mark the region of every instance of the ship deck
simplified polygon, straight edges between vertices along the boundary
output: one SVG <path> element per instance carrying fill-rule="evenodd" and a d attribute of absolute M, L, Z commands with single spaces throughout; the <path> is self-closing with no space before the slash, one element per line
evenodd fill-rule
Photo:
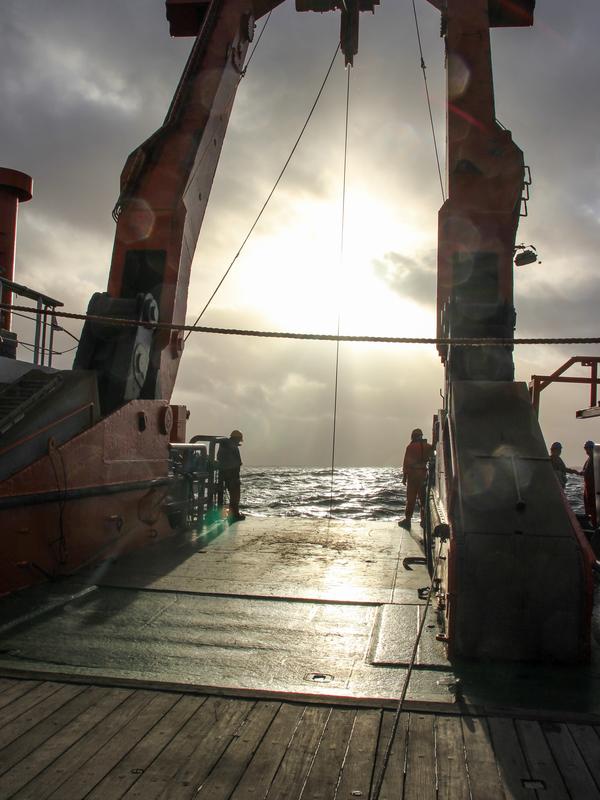
<path fill-rule="evenodd" d="M 430 583 L 424 565 L 405 570 L 402 559 L 420 555 L 418 526 L 408 533 L 391 522 L 322 521 L 282 518 L 251 518 L 231 526 L 218 521 L 199 534 L 186 534 L 107 561 L 68 578 L 4 598 L 0 603 L 0 797 L 94 797 L 316 798 L 368 797 L 382 762 L 426 602 L 417 591 Z M 380 798 L 600 798 L 600 670 L 595 659 L 589 667 L 574 669 L 532 666 L 450 664 L 437 637 L 435 609 L 429 609 L 413 666 Z"/>
<path fill-rule="evenodd" d="M 0 796 L 4 798 L 115 800 L 121 798 L 184 800 L 324 800 L 369 799 L 374 780 L 378 779 L 394 721 L 393 710 L 301 703 L 45 681 L 0 679 Z M 548 722 L 500 716 L 488 717 L 413 711 L 400 714 L 380 793 L 380 800 L 422 799 L 472 800 L 589 800 L 600 797 L 600 727 L 589 724 Z"/>

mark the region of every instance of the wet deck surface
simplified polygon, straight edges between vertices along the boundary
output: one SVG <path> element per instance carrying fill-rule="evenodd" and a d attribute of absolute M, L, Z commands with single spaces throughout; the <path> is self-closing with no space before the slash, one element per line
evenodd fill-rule
<path fill-rule="evenodd" d="M 202 535 L 168 540 L 66 580 L 10 597 L 0 603 L 1 648 L 0 672 L 31 677 L 92 679 L 213 692 L 274 696 L 290 699 L 328 698 L 332 700 L 396 702 L 406 673 L 423 608 L 417 590 L 430 582 L 424 566 L 408 572 L 402 568 L 402 558 L 421 554 L 416 538 L 394 524 L 253 518 L 231 526 L 220 523 Z M 452 674 L 433 622 L 424 630 L 408 695 L 414 700 L 452 704 Z"/>
<path fill-rule="evenodd" d="M 402 558 L 420 555 L 418 527 L 408 534 L 392 523 L 322 522 L 256 518 L 228 527 L 220 523 L 200 536 L 181 536 L 107 563 L 71 578 L 2 599 L 0 607 L 0 798 L 72 800 L 79 798 L 206 798 L 210 800 L 321 800 L 368 797 L 380 772 L 424 604 L 416 591 L 430 582 L 424 566 L 403 570 Z M 430 609 L 378 800 L 550 800 L 600 800 L 600 671 L 596 663 L 585 669 L 449 664 L 436 637 L 435 613 Z"/>
<path fill-rule="evenodd" d="M 0 599 L 0 676 L 69 681 L 296 701 L 374 705 L 393 708 L 402 691 L 424 605 L 417 590 L 430 584 L 425 567 L 418 565 L 409 571 L 402 567 L 403 558 L 421 555 L 419 526 L 408 533 L 393 522 L 326 521 L 255 517 L 231 526 L 218 522 L 200 535 L 182 535 L 100 565 L 73 577 Z M 458 699 L 476 713 L 518 713 L 519 708 L 600 715 L 600 657 L 597 644 L 600 628 L 597 605 L 594 627 L 594 656 L 591 666 L 572 668 L 532 665 L 449 663 L 439 641 L 435 610 L 430 607 L 408 687 L 407 702 L 412 707 L 437 709 L 452 706 Z"/>
<path fill-rule="evenodd" d="M 336 800 L 367 798 L 379 778 L 395 715 L 388 710 L 235 698 L 42 681 L 0 679 L 0 794 L 2 798 L 70 800 L 114 800 L 118 798 L 228 800 Z M 413 711 L 401 714 L 385 772 L 379 800 L 537 800 L 592 800 L 600 797 L 600 728 L 589 724 L 539 721 L 509 717 L 464 716 Z"/>

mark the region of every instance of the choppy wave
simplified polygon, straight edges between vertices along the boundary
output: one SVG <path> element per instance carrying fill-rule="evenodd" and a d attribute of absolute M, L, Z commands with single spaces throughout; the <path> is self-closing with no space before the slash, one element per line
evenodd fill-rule
<path fill-rule="evenodd" d="M 326 468 L 276 467 L 244 467 L 242 473 L 242 506 L 248 513 L 258 516 L 281 516 L 323 518 L 329 516 L 331 507 L 331 516 L 355 520 L 396 518 L 400 517 L 404 509 L 406 496 L 399 469 L 387 467 L 336 468 L 332 479 L 331 470 Z M 582 479 L 578 476 L 569 476 L 566 493 L 570 503 L 576 513 L 583 513 L 582 492 Z"/>

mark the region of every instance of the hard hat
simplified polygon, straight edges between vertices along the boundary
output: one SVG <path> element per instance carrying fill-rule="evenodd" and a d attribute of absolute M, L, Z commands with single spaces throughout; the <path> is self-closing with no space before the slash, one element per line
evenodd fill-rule
<path fill-rule="evenodd" d="M 589 440 L 587 440 L 584 445 L 584 448 L 587 449 L 589 448 L 592 449 L 594 448 L 595 444 L 593 441 Z"/>
<path fill-rule="evenodd" d="M 242 432 L 236 429 L 231 432 L 230 437 L 232 439 L 238 439 L 243 442 L 243 436 Z"/>
<path fill-rule="evenodd" d="M 562 449 L 562 444 L 559 442 L 553 442 L 550 449 L 553 450 L 558 449 Z"/>
<path fill-rule="evenodd" d="M 411 436 L 411 441 L 415 441 L 422 438 L 423 436 L 423 432 L 421 429 L 417 428 L 412 431 Z"/>

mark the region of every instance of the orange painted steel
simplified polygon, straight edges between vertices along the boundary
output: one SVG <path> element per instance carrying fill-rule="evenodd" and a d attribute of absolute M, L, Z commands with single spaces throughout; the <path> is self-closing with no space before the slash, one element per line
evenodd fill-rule
<path fill-rule="evenodd" d="M 598 409 L 598 387 L 600 383 L 599 371 L 600 357 L 596 356 L 574 356 L 567 361 L 550 375 L 532 375 L 529 386 L 532 404 L 537 415 L 539 413 L 540 393 L 552 383 L 561 383 L 590 385 L 590 395 L 589 410 Z M 590 377 L 580 377 L 564 376 L 565 371 L 577 364 L 590 369 Z M 577 412 L 579 416 L 583 412 Z"/>
<path fill-rule="evenodd" d="M 0 277 L 10 281 L 14 281 L 14 273 L 18 208 L 19 203 L 29 201 L 32 196 L 33 182 L 31 177 L 19 171 L 0 167 Z M 0 328 L 9 331 L 11 327 L 11 312 L 3 309 L 0 313 Z M 10 304 L 12 300 L 12 292 L 3 286 L 1 294 L 2 303 Z"/>
<path fill-rule="evenodd" d="M 455 262 L 462 256 L 468 257 L 474 253 L 490 254 L 498 258 L 498 298 L 513 306 L 513 255 L 525 176 L 523 154 L 513 141 L 511 133 L 496 122 L 490 44 L 488 0 L 454 0 L 446 4 L 445 18 L 447 67 L 447 199 L 439 212 L 438 257 L 437 337 L 447 335 L 444 326 L 444 312 L 456 287 Z M 439 346 L 439 351 L 444 362 L 448 351 L 447 346 Z"/>
<path fill-rule="evenodd" d="M 550 465 L 542 433 L 529 403 L 526 385 L 514 382 L 511 344 L 502 352 L 484 346 L 469 353 L 459 345 L 440 343 L 437 348 L 446 367 L 445 408 L 440 414 L 434 502 L 441 501 L 449 524 L 438 596 L 446 627 L 445 638 L 449 657 L 579 662 L 589 658 L 594 555 L 566 501 Z M 532 25 L 535 0 L 430 0 L 441 12 L 447 59 L 447 198 L 439 212 L 438 257 L 437 337 L 511 338 L 514 328 L 513 261 L 517 229 L 529 178 L 522 153 L 507 130 L 496 121 L 490 43 L 490 26 Z"/>
<path fill-rule="evenodd" d="M 50 439 L 48 454 L 0 484 L 0 586 L 2 593 L 14 591 L 45 579 L 72 573 L 85 564 L 134 549 L 172 534 L 166 501 L 169 488 L 169 442 L 174 432 L 171 424 L 165 425 L 166 412 L 173 409 L 166 402 L 141 400 L 130 402 L 89 429 L 61 446 L 54 446 Z M 144 430 L 140 424 L 141 414 L 144 418 Z"/>
<path fill-rule="evenodd" d="M 121 193 L 117 209 L 118 220 L 108 286 L 109 295 L 116 298 L 126 296 L 126 263 L 130 252 L 164 259 L 158 300 L 160 322 L 184 323 L 191 266 L 231 110 L 239 83 L 255 17 L 253 5 L 247 0 L 219 0 L 210 4 L 163 126 L 129 156 L 121 176 Z M 183 348 L 174 335 L 160 330 L 156 335 L 151 355 L 152 367 L 160 373 L 162 398 L 169 400 L 171 396 Z M 186 13 L 202 3 L 168 3 L 171 14 Z M 261 13 L 278 5 L 278 0 L 259 4 Z M 181 21 L 181 29 L 175 21 L 175 31 L 189 30 Z"/>

